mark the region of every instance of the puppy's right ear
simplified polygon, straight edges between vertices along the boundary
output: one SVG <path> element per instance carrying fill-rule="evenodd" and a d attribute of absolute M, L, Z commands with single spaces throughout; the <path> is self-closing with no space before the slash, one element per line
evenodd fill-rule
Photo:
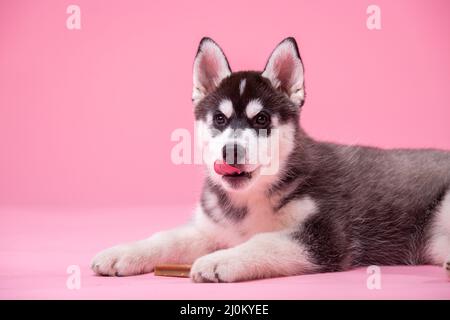
<path fill-rule="evenodd" d="M 227 77 L 231 74 L 231 70 L 227 60 L 221 48 L 210 38 L 204 37 L 200 43 L 194 63 L 193 78 L 193 90 L 192 99 L 195 106 L 208 94 L 215 90 L 223 79 Z"/>

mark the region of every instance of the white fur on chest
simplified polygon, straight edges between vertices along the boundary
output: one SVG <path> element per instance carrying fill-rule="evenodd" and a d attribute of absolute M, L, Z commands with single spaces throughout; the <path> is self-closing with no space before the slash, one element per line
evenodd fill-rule
<path fill-rule="evenodd" d="M 238 221 L 223 218 L 221 209 L 217 207 L 212 211 L 214 216 L 220 222 L 215 222 L 203 212 L 202 208 L 199 206 L 196 212 L 195 221 L 199 228 L 208 233 L 214 235 L 221 247 L 226 248 L 235 246 L 248 240 L 253 236 L 259 233 L 278 231 L 298 228 L 301 223 L 308 217 L 316 212 L 316 205 L 313 199 L 308 196 L 291 201 L 280 210 L 274 212 L 275 199 L 263 195 L 261 196 L 254 196 L 239 200 L 239 205 L 245 205 L 247 208 L 247 212 L 244 218 Z M 214 199 L 215 195 L 210 194 L 210 203 L 217 203 L 217 199 Z"/>

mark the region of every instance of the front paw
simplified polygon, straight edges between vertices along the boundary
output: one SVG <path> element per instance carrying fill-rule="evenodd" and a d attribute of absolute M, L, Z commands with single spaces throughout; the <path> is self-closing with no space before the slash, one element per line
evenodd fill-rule
<path fill-rule="evenodd" d="M 193 281 L 198 283 L 203 282 L 233 282 L 246 280 L 248 275 L 245 274 L 245 268 L 240 261 L 228 253 L 228 250 L 221 250 L 202 257 L 196 260 L 191 269 L 190 277 Z"/>
<path fill-rule="evenodd" d="M 105 276 L 128 276 L 151 272 L 153 268 L 149 260 L 149 257 L 141 249 L 131 245 L 119 245 L 102 251 L 95 256 L 91 264 L 91 269 L 97 274 Z"/>

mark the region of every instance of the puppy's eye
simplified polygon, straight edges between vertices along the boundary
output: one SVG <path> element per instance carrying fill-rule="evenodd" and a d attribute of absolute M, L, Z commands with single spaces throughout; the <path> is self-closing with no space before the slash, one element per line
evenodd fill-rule
<path fill-rule="evenodd" d="M 214 115 L 213 119 L 216 126 L 223 126 L 227 123 L 227 119 L 224 114 L 220 113 L 218 113 Z"/>
<path fill-rule="evenodd" d="M 255 116 L 253 122 L 254 120 L 254 126 L 258 128 L 263 128 L 269 125 L 270 121 L 270 119 L 269 115 L 263 112 L 261 112 Z"/>

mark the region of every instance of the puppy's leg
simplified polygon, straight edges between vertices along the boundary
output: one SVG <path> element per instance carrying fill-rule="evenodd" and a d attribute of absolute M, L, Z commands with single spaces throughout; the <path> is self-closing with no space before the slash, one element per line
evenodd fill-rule
<path fill-rule="evenodd" d="M 187 225 L 176 229 L 157 233 L 147 239 L 128 244 L 116 246 L 105 250 L 96 255 L 91 263 L 91 267 L 94 272 L 101 275 L 118 276 L 127 276 L 145 273 L 152 272 L 156 264 L 161 263 L 176 263 L 189 264 L 199 257 L 215 250 L 214 243 L 206 234 L 201 231 L 194 225 Z"/>
<path fill-rule="evenodd" d="M 256 235 L 246 242 L 235 247 L 214 252 L 196 260 L 191 270 L 191 279 L 195 282 L 231 282 L 280 276 L 295 275 L 314 271 L 317 267 L 309 260 L 307 250 L 287 232 L 271 232 Z"/>

